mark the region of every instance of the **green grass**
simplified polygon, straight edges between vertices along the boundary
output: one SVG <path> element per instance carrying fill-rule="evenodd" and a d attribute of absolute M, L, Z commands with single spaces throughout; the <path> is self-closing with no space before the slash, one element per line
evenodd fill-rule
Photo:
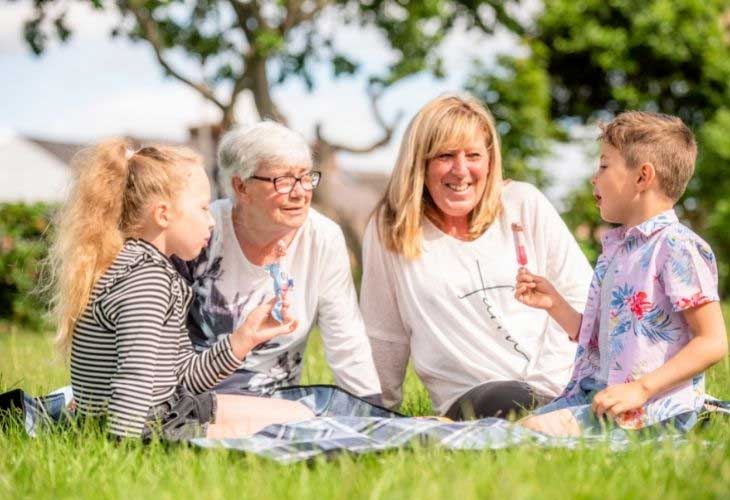
<path fill-rule="evenodd" d="M 0 498 L 196 498 L 424 498 L 465 499 L 499 497 L 520 498 L 727 498 L 730 490 L 730 420 L 715 418 L 704 428 L 691 432 L 688 444 L 678 447 L 636 445 L 626 452 L 615 453 L 604 447 L 570 450 L 523 447 L 496 451 L 470 452 L 448 452 L 434 447 L 355 457 L 343 455 L 330 460 L 284 466 L 243 453 L 159 444 L 111 443 L 96 429 L 53 431 L 31 440 L 18 427 L 0 431 Z M 67 367 L 54 357 L 50 337 L 6 326 L 0 329 L 0 392 L 19 386 L 33 393 L 42 393 L 68 383 Z M 319 338 L 314 336 L 308 348 L 303 383 L 332 382 L 331 374 L 325 363 Z M 430 408 L 426 392 L 411 372 L 405 386 L 404 411 L 411 414 L 429 414 Z M 709 370 L 708 392 L 730 399 L 730 366 L 727 361 Z"/>

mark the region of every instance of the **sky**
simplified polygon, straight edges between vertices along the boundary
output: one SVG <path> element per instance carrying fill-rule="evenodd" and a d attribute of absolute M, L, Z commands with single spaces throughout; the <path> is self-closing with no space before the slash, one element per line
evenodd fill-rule
<path fill-rule="evenodd" d="M 63 141 L 93 141 L 108 136 L 124 134 L 185 141 L 188 126 L 217 120 L 216 110 L 194 91 L 176 80 L 164 77 L 151 49 L 143 43 L 135 43 L 123 38 L 111 39 L 108 34 L 115 21 L 115 13 L 100 13 L 80 4 L 73 4 L 67 20 L 73 31 L 72 39 L 64 44 L 53 43 L 40 58 L 33 55 L 22 38 L 22 23 L 30 14 L 30 2 L 3 3 L 0 17 L 0 137 L 17 134 Z M 293 128 L 311 139 L 316 123 L 322 122 L 325 136 L 331 140 L 357 146 L 369 144 L 381 134 L 373 119 L 365 90 L 368 75 L 384 68 L 392 57 L 391 50 L 375 30 L 345 27 L 326 17 L 320 24 L 322 30 L 336 30 L 336 44 L 363 64 L 360 73 L 352 77 L 333 79 L 327 66 L 315 68 L 316 88 L 310 94 L 301 82 L 293 79 L 273 91 L 273 97 Z M 475 58 L 489 65 L 498 54 L 522 51 L 513 36 L 503 32 L 490 36 L 456 30 L 439 49 L 445 58 L 447 78 L 440 80 L 424 75 L 415 76 L 398 83 L 384 94 L 379 106 L 387 120 L 402 112 L 404 116 L 389 145 L 367 155 L 341 154 L 340 161 L 344 168 L 389 171 L 394 163 L 399 141 L 407 123 L 422 105 L 439 94 L 460 89 Z M 574 144 L 557 147 L 553 158 L 547 161 L 545 167 L 555 178 L 554 186 L 546 193 L 556 202 L 591 171 L 593 160 L 585 155 L 583 148 Z M 521 15 L 529 15 L 536 2 L 530 1 Z M 183 68 L 191 67 L 181 56 L 174 61 Z"/>

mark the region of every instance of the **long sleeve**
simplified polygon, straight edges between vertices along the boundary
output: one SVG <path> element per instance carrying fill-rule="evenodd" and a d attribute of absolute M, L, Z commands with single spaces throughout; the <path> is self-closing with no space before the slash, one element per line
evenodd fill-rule
<path fill-rule="evenodd" d="M 237 359 L 233 353 L 230 341 L 230 335 L 223 338 L 201 353 L 194 352 L 187 330 L 182 328 L 179 338 L 181 355 L 176 366 L 176 371 L 178 382 L 192 392 L 198 394 L 211 389 L 235 371 L 241 365 L 242 360 Z"/>
<path fill-rule="evenodd" d="M 358 305 L 350 268 L 349 256 L 342 232 L 338 227 L 332 238 L 324 248 L 325 255 L 322 261 L 323 268 L 319 286 L 320 291 L 317 314 L 327 361 L 333 372 L 337 384 L 359 396 L 372 396 L 381 394 L 381 388 L 372 358 L 371 350 L 364 324 Z"/>
<path fill-rule="evenodd" d="M 410 353 L 409 345 L 378 339 L 371 336 L 370 341 L 372 349 L 374 362 L 377 370 L 383 392 L 382 397 L 382 403 L 386 408 L 395 409 L 400 405 L 403 397 L 403 385 Z"/>
<path fill-rule="evenodd" d="M 383 393 L 384 406 L 395 407 L 400 404 L 402 397 L 402 386 L 405 375 L 405 370 L 410 354 L 410 336 L 403 323 L 399 310 L 392 273 L 388 265 L 386 251 L 378 238 L 375 220 L 372 218 L 366 229 L 363 244 L 363 278 L 361 290 L 360 305 L 367 330 L 373 349 L 373 356 Z"/>

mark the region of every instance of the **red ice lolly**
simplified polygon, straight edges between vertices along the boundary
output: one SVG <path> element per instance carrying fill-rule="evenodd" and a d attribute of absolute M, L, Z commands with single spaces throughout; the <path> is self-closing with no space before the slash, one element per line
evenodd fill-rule
<path fill-rule="evenodd" d="M 511 227 L 512 227 L 514 241 L 518 264 L 523 267 L 527 265 L 528 261 L 527 257 L 524 230 L 521 224 L 517 223 L 512 223 Z"/>

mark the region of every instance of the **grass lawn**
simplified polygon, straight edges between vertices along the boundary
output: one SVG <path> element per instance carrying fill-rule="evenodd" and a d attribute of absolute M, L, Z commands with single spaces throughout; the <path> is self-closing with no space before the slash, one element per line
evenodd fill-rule
<path fill-rule="evenodd" d="M 318 460 L 313 463 L 282 466 L 268 460 L 224 450 L 203 450 L 186 446 L 144 445 L 135 443 L 113 444 L 97 432 L 52 432 L 31 440 L 18 429 L 0 430 L 0 499 L 31 498 L 236 498 L 454 498 L 460 500 L 497 497 L 520 498 L 728 498 L 730 494 L 730 419 L 719 417 L 689 435 L 689 443 L 676 449 L 668 445 L 636 445 L 626 452 L 614 453 L 606 448 L 552 449 L 519 448 L 479 452 L 448 452 L 432 447 L 356 457 L 342 455 L 330 460 Z M 10 326 L 0 326 L 0 393 L 16 386 L 38 394 L 69 383 L 67 368 L 53 353 L 50 336 L 26 332 Z M 319 337 L 314 335 L 306 356 L 303 383 L 332 382 L 332 377 L 326 365 Z M 426 415 L 431 411 L 426 392 L 411 372 L 405 385 L 404 413 Z M 708 373 L 707 388 L 710 393 L 730 400 L 730 364 L 727 359 Z"/>

